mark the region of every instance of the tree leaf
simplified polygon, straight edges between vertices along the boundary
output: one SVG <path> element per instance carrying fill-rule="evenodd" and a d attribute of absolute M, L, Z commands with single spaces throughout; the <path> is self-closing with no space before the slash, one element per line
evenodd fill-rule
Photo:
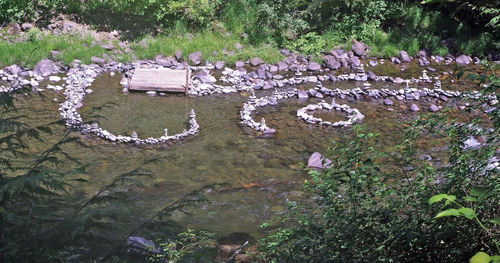
<path fill-rule="evenodd" d="M 472 219 L 476 217 L 476 214 L 474 210 L 470 208 L 466 208 L 464 207 L 457 210 L 457 211 L 464 216 L 469 219 Z"/>
<path fill-rule="evenodd" d="M 449 209 L 438 213 L 434 218 L 437 218 L 451 216 L 461 216 L 462 214 L 456 209 Z"/>
<path fill-rule="evenodd" d="M 497 218 L 493 218 L 489 220 L 487 221 L 494 224 L 500 224 L 500 217 L 495 217 Z"/>
<path fill-rule="evenodd" d="M 470 192 L 470 195 L 477 198 L 480 202 L 481 201 L 487 198 L 490 194 L 490 190 L 487 188 L 472 188 Z"/>
<path fill-rule="evenodd" d="M 441 200 L 445 199 L 450 202 L 452 202 L 456 200 L 456 197 L 452 195 L 443 194 L 439 194 L 434 196 L 429 199 L 429 204 L 434 204 L 432 203 L 440 202 Z"/>
<path fill-rule="evenodd" d="M 471 196 L 467 196 L 463 198 L 464 200 L 465 201 L 476 202 L 480 201 L 476 198 Z"/>
<path fill-rule="evenodd" d="M 490 261 L 490 257 L 487 253 L 483 252 L 478 252 L 470 259 L 470 263 L 489 263 Z"/>
<path fill-rule="evenodd" d="M 490 261 L 493 263 L 500 263 L 500 255 L 494 255 L 490 256 Z"/>

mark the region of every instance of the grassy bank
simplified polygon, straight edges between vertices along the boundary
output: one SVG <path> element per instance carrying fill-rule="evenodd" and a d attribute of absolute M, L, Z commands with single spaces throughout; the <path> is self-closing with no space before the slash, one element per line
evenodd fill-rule
<path fill-rule="evenodd" d="M 67 64 L 77 59 L 86 64 L 91 63 L 91 56 L 101 57 L 105 55 L 119 62 L 129 62 L 139 59 L 152 59 L 158 55 L 173 56 L 174 50 L 181 50 L 186 58 L 191 52 L 202 51 L 204 61 L 222 61 L 231 64 L 238 60 L 247 60 L 253 57 L 259 57 L 270 63 L 275 63 L 283 58 L 276 46 L 271 44 L 265 44 L 251 45 L 234 36 L 223 36 L 217 32 L 205 31 L 194 34 L 176 32 L 165 35 L 159 35 L 155 37 L 147 37 L 130 43 L 130 48 L 134 51 L 126 53 L 122 50 L 114 40 L 115 49 L 110 51 L 102 48 L 92 36 L 81 36 L 62 34 L 56 35 L 46 34 L 37 30 L 32 30 L 25 35 L 25 41 L 12 42 L 7 40 L 0 41 L 0 68 L 13 64 L 27 65 L 31 67 L 43 58 L 51 58 L 51 51 L 58 51 L 62 53 L 53 58 Z M 238 43 L 242 43 L 243 49 L 238 49 L 234 46 Z"/>

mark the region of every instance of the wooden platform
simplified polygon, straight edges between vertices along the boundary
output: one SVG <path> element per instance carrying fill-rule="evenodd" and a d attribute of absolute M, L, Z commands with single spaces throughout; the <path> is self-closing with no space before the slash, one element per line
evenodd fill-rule
<path fill-rule="evenodd" d="M 161 69 L 136 69 L 134 74 L 131 80 L 129 90 L 148 91 L 173 92 L 183 92 L 187 94 L 188 90 L 188 86 L 190 77 L 190 69 L 183 70 Z"/>

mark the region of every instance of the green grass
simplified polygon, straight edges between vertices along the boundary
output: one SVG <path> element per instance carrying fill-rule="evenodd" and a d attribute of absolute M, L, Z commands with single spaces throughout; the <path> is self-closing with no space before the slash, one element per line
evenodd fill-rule
<path fill-rule="evenodd" d="M 255 57 L 259 57 L 263 60 L 269 63 L 275 63 L 281 60 L 283 57 L 275 46 L 268 44 L 254 46 L 240 41 L 238 37 L 232 36 L 225 36 L 215 32 L 203 31 L 193 35 L 187 33 L 179 32 L 175 32 L 168 35 L 158 36 L 154 38 L 146 38 L 148 46 L 144 47 L 139 45 L 133 45 L 135 51 L 133 55 L 125 55 L 121 61 L 130 61 L 134 55 L 137 59 L 151 59 L 160 54 L 164 56 L 173 56 L 174 50 L 181 50 L 186 58 L 191 53 L 197 51 L 201 51 L 203 56 L 203 61 L 223 61 L 231 64 L 238 60 L 246 60 Z M 234 55 L 226 55 L 222 53 L 223 49 L 234 52 Z M 234 46 L 237 43 L 241 43 L 244 48 L 238 51 Z"/>
<path fill-rule="evenodd" d="M 154 38 L 146 38 L 149 47 L 144 47 L 138 44 L 140 40 L 131 44 L 135 51 L 128 54 L 114 54 L 102 48 L 98 45 L 92 45 L 92 37 L 85 37 L 65 35 L 45 35 L 39 32 L 30 34 L 29 40 L 20 42 L 13 43 L 4 40 L 0 41 L 0 67 L 8 66 L 15 63 L 23 65 L 27 62 L 27 67 L 32 67 L 40 60 L 50 56 L 50 51 L 55 50 L 63 52 L 57 59 L 67 64 L 71 62 L 75 59 L 79 59 L 84 63 L 89 64 L 92 56 L 102 57 L 103 54 L 107 54 L 115 60 L 123 62 L 128 62 L 137 59 L 151 59 L 160 54 L 164 56 L 172 56 L 174 51 L 178 49 L 183 51 L 184 56 L 187 58 L 188 54 L 197 51 L 202 51 L 204 61 L 222 61 L 231 64 L 238 60 L 247 60 L 255 57 L 259 57 L 263 60 L 269 63 L 275 63 L 281 60 L 283 57 L 280 53 L 278 48 L 273 45 L 265 44 L 255 46 L 241 42 L 244 48 L 239 51 L 235 49 L 234 44 L 239 43 L 240 39 L 234 36 L 224 36 L 218 33 L 207 31 L 200 32 L 194 35 L 186 33 L 181 28 L 174 32 L 168 35 L 161 35 Z M 221 53 L 223 49 L 234 52 L 234 55 L 226 55 Z M 118 43 L 113 43 L 116 47 Z"/>
<path fill-rule="evenodd" d="M 98 45 L 91 45 L 93 39 L 90 37 L 85 37 L 65 35 L 47 35 L 37 32 L 30 32 L 28 36 L 27 35 L 28 40 L 19 42 L 12 43 L 4 40 L 0 41 L 0 66 L 3 67 L 16 63 L 22 65 L 26 64 L 28 67 L 32 67 L 40 60 L 50 56 L 50 51 L 57 50 L 62 52 L 61 56 L 57 58 L 67 64 L 75 59 L 79 59 L 85 63 L 90 63 L 90 58 L 93 56 L 101 56 L 106 51 Z"/>

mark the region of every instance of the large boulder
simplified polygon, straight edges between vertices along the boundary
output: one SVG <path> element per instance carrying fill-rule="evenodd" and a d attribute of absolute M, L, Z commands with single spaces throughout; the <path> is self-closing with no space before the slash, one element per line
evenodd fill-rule
<path fill-rule="evenodd" d="M 472 62 L 472 58 L 469 56 L 465 55 L 461 55 L 456 58 L 457 65 L 458 64 L 463 65 L 467 65 L 471 63 Z"/>
<path fill-rule="evenodd" d="M 38 75 L 44 77 L 46 77 L 52 74 L 53 74 L 56 69 L 55 63 L 49 59 L 43 59 L 37 63 L 34 68 L 34 72 Z"/>
<path fill-rule="evenodd" d="M 308 160 L 308 167 L 313 168 L 319 169 L 323 169 L 329 166 L 332 162 L 332 161 L 328 159 L 323 157 L 319 152 L 314 152 L 310 157 Z"/>
<path fill-rule="evenodd" d="M 331 55 L 328 55 L 324 57 L 324 61 L 325 67 L 329 69 L 336 70 L 339 68 L 340 68 L 341 64 L 336 60 L 335 56 Z"/>
<path fill-rule="evenodd" d="M 191 63 L 192 64 L 196 66 L 196 65 L 200 65 L 202 61 L 202 53 L 199 51 L 197 51 L 190 54 L 189 54 L 188 58 Z"/>
<path fill-rule="evenodd" d="M 353 38 L 352 45 L 352 49 L 355 55 L 356 54 L 358 56 L 362 56 L 366 54 L 368 51 L 368 46 L 365 44 L 354 39 Z"/>

